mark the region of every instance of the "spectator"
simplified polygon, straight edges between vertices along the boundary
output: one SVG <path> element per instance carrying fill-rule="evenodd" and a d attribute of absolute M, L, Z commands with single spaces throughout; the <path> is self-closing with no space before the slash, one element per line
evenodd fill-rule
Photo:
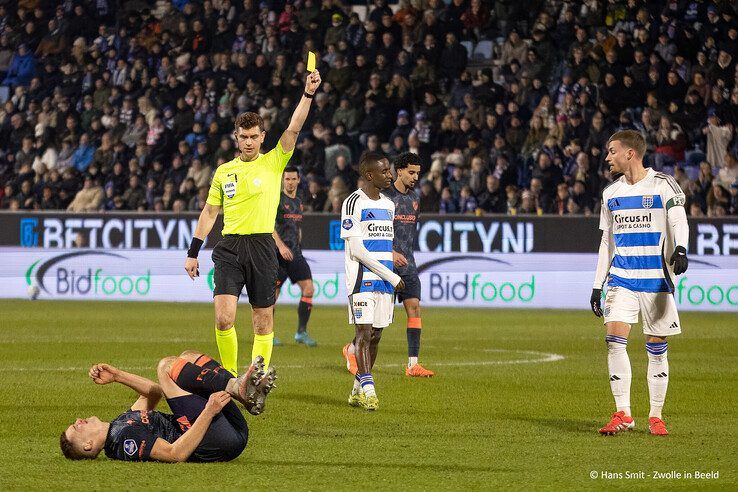
<path fill-rule="evenodd" d="M 459 212 L 459 207 L 456 200 L 451 193 L 448 187 L 444 187 L 441 193 L 439 205 L 439 213 L 444 214 L 451 214 Z"/>
<path fill-rule="evenodd" d="M 129 185 L 123 194 L 122 197 L 124 204 L 124 208 L 127 210 L 131 210 L 135 211 L 145 207 L 146 201 L 146 194 L 144 189 L 140 183 L 140 179 L 136 174 L 129 177 Z M 116 210 L 121 209 L 116 202 L 115 208 Z"/>
<path fill-rule="evenodd" d="M 708 111 L 707 126 L 703 129 L 703 133 L 707 136 L 707 160 L 709 164 L 716 168 L 720 168 L 724 167 L 727 153 L 727 148 L 733 132 L 733 128 L 728 124 L 721 124 L 720 118 L 715 110 Z"/>
<path fill-rule="evenodd" d="M 187 206 L 187 210 L 192 211 L 198 212 L 202 210 L 207 200 L 209 190 L 209 186 L 202 186 L 197 189 L 197 194 L 191 198 Z"/>
<path fill-rule="evenodd" d="M 308 193 L 305 202 L 305 211 L 323 211 L 327 200 L 327 195 L 322 186 L 314 178 L 308 182 Z"/>
<path fill-rule="evenodd" d="M 459 212 L 466 214 L 476 214 L 478 207 L 477 199 L 475 197 L 472 191 L 470 186 L 466 185 L 461 189 L 459 201 Z"/>
<path fill-rule="evenodd" d="M 74 212 L 91 212 L 99 210 L 103 200 L 104 192 L 102 187 L 94 182 L 92 177 L 86 177 L 84 181 L 83 188 L 77 192 L 72 201 L 67 208 L 67 211 Z"/>
<path fill-rule="evenodd" d="M 12 87 L 28 85 L 33 77 L 36 75 L 35 57 L 29 50 L 26 44 L 21 43 L 12 59 L 5 78 L 0 84 Z"/>
<path fill-rule="evenodd" d="M 328 191 L 323 210 L 324 211 L 335 213 L 340 213 L 343 202 L 348 196 L 350 192 L 343 179 L 343 178 L 336 176 L 331 180 L 331 185 Z"/>
<path fill-rule="evenodd" d="M 73 153 L 71 157 L 71 164 L 75 169 L 81 173 L 85 172 L 93 161 L 96 149 L 90 142 L 89 134 L 84 133 L 80 136 L 79 145 Z"/>

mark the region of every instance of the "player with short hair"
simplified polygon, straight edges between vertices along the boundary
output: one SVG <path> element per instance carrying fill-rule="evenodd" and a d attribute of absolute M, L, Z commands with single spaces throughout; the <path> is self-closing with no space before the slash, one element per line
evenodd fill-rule
<path fill-rule="evenodd" d="M 298 325 L 294 338 L 296 342 L 312 347 L 317 345 L 316 341 L 307 334 L 307 325 L 311 314 L 314 289 L 311 270 L 309 265 L 302 253 L 301 247 L 303 211 L 302 199 L 298 196 L 297 191 L 300 181 L 299 170 L 295 167 L 289 166 L 283 171 L 282 188 L 273 237 L 279 252 L 279 266 L 276 297 L 279 297 L 281 287 L 288 276 L 292 283 L 299 285 L 301 296 L 298 306 Z M 275 337 L 275 345 L 279 343 Z"/>
<path fill-rule="evenodd" d="M 249 112 L 240 114 L 236 120 L 234 134 L 240 153 L 235 159 L 219 166 L 214 173 L 207 201 L 200 215 L 186 259 L 185 269 L 192 280 L 199 275 L 198 253 L 215 222 L 219 212 L 223 209 L 223 238 L 215 247 L 212 254 L 214 265 L 214 300 L 216 323 L 216 340 L 223 366 L 235 375 L 237 371 L 238 348 L 237 335 L 234 327 L 239 297 L 245 285 L 252 309 L 252 322 L 254 337 L 251 360 L 260 354 L 269 366 L 273 345 L 273 310 L 278 268 L 277 249 L 272 235 L 281 191 L 282 173 L 292 155 L 298 135 L 308 115 L 312 99 L 321 81 L 318 70 L 308 74 L 303 94 L 286 129 L 274 149 L 265 154 L 260 153 L 266 134 L 263 120 L 258 114 Z"/>
<path fill-rule="evenodd" d="M 610 384 L 617 409 L 609 422 L 598 431 L 602 434 L 611 435 L 635 427 L 630 408 L 631 367 L 627 351 L 627 344 L 631 326 L 642 316 L 648 359 L 647 380 L 650 398 L 649 429 L 651 434 L 663 436 L 668 434 L 662 415 L 669 378 L 669 366 L 667 356 L 667 337 L 682 333 L 674 296 L 674 276 L 684 273 L 688 266 L 686 251 L 689 235 L 688 223 L 684 207 L 685 197 L 675 178 L 642 166 L 646 143 L 640 132 L 625 130 L 614 133 L 608 141 L 606 162 L 611 166 L 611 172 L 623 175 L 603 190 L 600 226 L 603 232 L 593 290 L 590 301 L 594 315 L 603 316 L 601 305 L 602 287 L 606 279 L 608 285 L 604 310 Z"/>
<path fill-rule="evenodd" d="M 413 153 L 407 152 L 397 156 L 393 162 L 397 179 L 382 193 L 395 203 L 393 253 L 393 261 L 395 269 L 405 283 L 405 289 L 397 294 L 397 299 L 403 303 L 407 316 L 406 334 L 408 345 L 408 363 L 405 369 L 406 377 L 432 377 L 435 372 L 425 369 L 418 361 L 422 324 L 420 312 L 421 285 L 414 258 L 413 249 L 417 232 L 418 207 L 419 197 L 414 188 L 420 176 L 420 157 Z M 355 346 L 348 344 L 342 348 L 349 372 L 356 374 Z"/>
<path fill-rule="evenodd" d="M 243 416 L 231 398 L 237 399 L 254 415 L 261 413 L 267 396 L 274 386 L 276 375 L 272 367 L 265 373 L 263 359 L 259 355 L 242 376 L 235 378 L 216 361 L 196 351 L 185 351 L 177 357 L 166 357 L 157 364 L 158 383 L 107 364 L 94 364 L 87 373 L 95 383 L 102 385 L 117 382 L 137 391 L 140 397 L 129 409 L 110 422 L 105 422 L 94 416 L 77 420 L 60 435 L 60 446 L 65 457 L 72 460 L 95 459 L 102 450 L 109 459 L 128 461 L 200 462 L 231 461 L 240 455 L 248 442 L 248 426 Z M 163 395 L 166 399 L 173 414 L 162 413 L 154 410 Z"/>
<path fill-rule="evenodd" d="M 345 240 L 345 265 L 347 289 L 349 293 L 349 323 L 356 325 L 354 343 L 358 370 L 355 376 L 354 385 L 348 401 L 350 405 L 362 407 L 367 410 L 376 410 L 379 404 L 371 371 L 376 360 L 382 330 L 391 324 L 393 317 L 395 291 L 402 291 L 405 286 L 400 276 L 393 272 L 392 250 L 394 209 L 394 203 L 380 192 L 387 189 L 393 180 L 389 164 L 378 153 L 368 152 L 361 157 L 359 171 L 365 182 L 365 186 L 351 194 L 343 203 L 341 222 L 341 238 Z"/>

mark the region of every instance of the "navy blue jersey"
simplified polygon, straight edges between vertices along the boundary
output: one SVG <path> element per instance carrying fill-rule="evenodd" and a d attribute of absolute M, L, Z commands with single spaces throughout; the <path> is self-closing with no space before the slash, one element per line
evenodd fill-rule
<path fill-rule="evenodd" d="M 411 274 L 416 272 L 416 266 L 413 254 L 414 245 L 417 232 L 418 209 L 419 197 L 417 192 L 413 189 L 404 194 L 398 191 L 393 182 L 388 189 L 381 191 L 395 204 L 393 249 L 405 256 L 408 261 L 408 265 L 404 267 L 395 267 L 398 274 L 403 275 Z"/>
<path fill-rule="evenodd" d="M 158 437 L 172 443 L 183 434 L 174 416 L 156 411 L 139 411 L 129 410 L 119 416 L 111 422 L 104 448 L 106 456 L 111 459 L 129 461 L 149 461 L 152 448 Z"/>
<path fill-rule="evenodd" d="M 301 255 L 300 237 L 301 223 L 303 219 L 303 205 L 301 200 L 298 195 L 294 198 L 289 197 L 283 193 L 280 196 L 280 201 L 276 218 L 275 229 L 282 240 L 291 250 L 295 256 Z"/>

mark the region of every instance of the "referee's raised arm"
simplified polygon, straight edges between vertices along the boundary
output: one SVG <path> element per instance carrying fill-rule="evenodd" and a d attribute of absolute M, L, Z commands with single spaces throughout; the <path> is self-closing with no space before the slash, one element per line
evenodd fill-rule
<path fill-rule="evenodd" d="M 304 92 L 292 116 L 288 126 L 281 136 L 280 141 L 282 148 L 285 152 L 290 152 L 294 150 L 298 135 L 308 115 L 311 104 L 315 93 L 321 82 L 320 72 L 316 70 L 308 74 L 306 81 Z"/>

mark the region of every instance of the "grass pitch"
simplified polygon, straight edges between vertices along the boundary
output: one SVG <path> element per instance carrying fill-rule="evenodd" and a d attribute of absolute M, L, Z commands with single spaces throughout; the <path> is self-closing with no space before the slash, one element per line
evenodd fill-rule
<path fill-rule="evenodd" d="M 344 309 L 315 306 L 309 329 L 320 345 L 312 350 L 291 342 L 297 315 L 293 306 L 278 307 L 276 333 L 286 344 L 273 350 L 280 381 L 262 416 L 248 417 L 251 433 L 248 449 L 234 462 L 219 464 L 128 464 L 100 458 L 94 462 L 68 462 L 59 454 L 58 435 L 75 417 L 93 415 L 110 420 L 136 399 L 130 390 L 119 385 L 95 386 L 85 374 L 93 362 L 105 362 L 154 378 L 157 360 L 189 348 L 216 355 L 211 305 L 27 301 L 0 301 L 0 355 L 2 375 L 0 417 L 0 490 L 13 489 L 222 489 L 340 490 L 355 489 L 488 489 L 504 486 L 522 488 L 694 487 L 734 488 L 737 484 L 736 409 L 738 315 L 682 313 L 685 334 L 670 340 L 671 381 L 664 415 L 671 435 L 660 439 L 647 434 L 646 356 L 642 336 L 632 336 L 629 349 L 634 375 L 631 397 L 637 430 L 611 438 L 596 434 L 614 409 L 607 378 L 603 327 L 588 311 L 554 311 L 425 309 L 421 360 L 438 375 L 430 380 L 407 379 L 403 374 L 406 352 L 404 313 L 397 310 L 395 324 L 384 334 L 375 375 L 381 409 L 370 414 L 345 404 L 353 381 L 343 366 L 339 348 L 352 336 Z M 243 363 L 252 349 L 248 308 L 241 306 L 237 323 Z M 685 478 L 696 472 L 718 472 L 717 478 Z M 671 472 L 672 479 L 653 474 Z"/>

